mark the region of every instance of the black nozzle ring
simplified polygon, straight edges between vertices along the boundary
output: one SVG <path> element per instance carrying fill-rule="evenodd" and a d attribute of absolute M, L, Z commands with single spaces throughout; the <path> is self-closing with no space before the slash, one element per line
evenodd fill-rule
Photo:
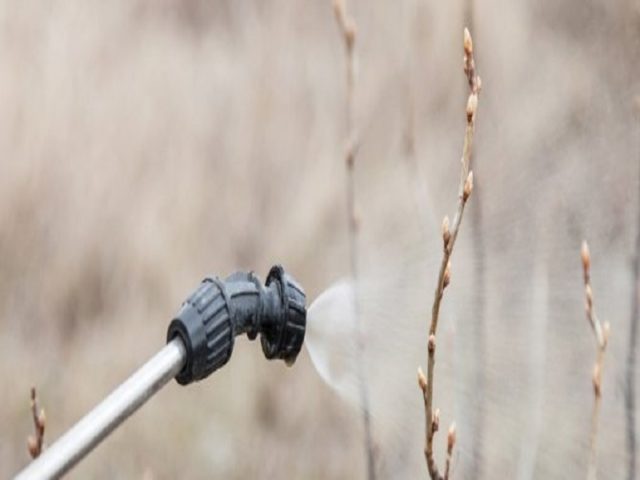
<path fill-rule="evenodd" d="M 179 383 L 184 385 L 204 378 L 227 363 L 231 355 L 235 336 L 245 333 L 253 340 L 259 333 L 263 351 L 267 359 L 282 359 L 289 365 L 294 363 L 303 343 L 306 325 L 306 298 L 303 288 L 277 264 L 270 271 L 264 286 L 253 272 L 236 272 L 224 280 L 216 278 L 205 278 L 198 288 L 183 304 L 175 319 L 170 323 L 167 334 L 167 342 L 178 336 L 183 340 L 187 354 L 185 365 L 176 378 Z"/>

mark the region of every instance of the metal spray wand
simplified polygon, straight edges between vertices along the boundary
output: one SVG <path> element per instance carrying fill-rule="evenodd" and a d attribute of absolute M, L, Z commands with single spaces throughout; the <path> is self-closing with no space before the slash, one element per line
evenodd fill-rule
<path fill-rule="evenodd" d="M 238 272 L 223 280 L 207 277 L 183 304 L 176 317 L 169 325 L 166 345 L 143 366 L 16 476 L 16 480 L 57 478 L 66 473 L 159 390 L 174 377 L 182 385 L 202 380 L 227 363 L 232 353 L 235 336 L 245 333 L 252 341 L 259 333 L 263 351 L 267 359 L 282 359 L 289 365 L 294 363 L 303 343 L 306 325 L 306 296 L 299 284 L 279 266 L 273 266 L 264 285 L 253 273 Z"/>

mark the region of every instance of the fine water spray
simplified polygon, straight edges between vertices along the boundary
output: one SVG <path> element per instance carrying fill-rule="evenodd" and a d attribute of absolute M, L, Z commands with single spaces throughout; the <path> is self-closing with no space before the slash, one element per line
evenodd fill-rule
<path fill-rule="evenodd" d="M 283 359 L 287 365 L 293 365 L 300 351 L 305 337 L 306 323 L 306 295 L 301 286 L 280 266 L 272 267 L 264 283 L 252 272 L 237 272 L 224 279 L 206 277 L 198 287 L 186 300 L 168 327 L 166 344 L 160 351 L 15 477 L 20 480 L 33 479 L 56 478 L 68 471 L 159 390 L 174 377 L 181 386 L 204 379 L 227 363 L 232 353 L 235 336 L 245 334 L 253 341 L 259 334 L 263 353 L 267 359 Z"/>

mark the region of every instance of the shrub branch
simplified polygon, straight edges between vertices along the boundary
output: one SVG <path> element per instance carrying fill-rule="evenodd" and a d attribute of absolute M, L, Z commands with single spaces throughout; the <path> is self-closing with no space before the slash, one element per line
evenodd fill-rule
<path fill-rule="evenodd" d="M 632 302 L 628 345 L 626 367 L 626 384 L 625 399 L 626 421 L 626 433 L 628 460 L 628 467 L 627 476 L 628 480 L 634 480 L 636 476 L 636 430 L 635 421 L 636 409 L 637 347 L 640 319 L 640 207 L 636 207 L 637 211 L 636 236 L 634 254 L 632 261 Z M 637 119 L 640 119 L 640 97 L 636 97 L 635 107 Z M 640 186 L 640 176 L 637 184 Z M 637 173 L 640 175 L 640 168 Z"/>
<path fill-rule="evenodd" d="M 434 451 L 433 446 L 434 436 L 439 427 L 439 410 L 433 408 L 434 374 L 436 346 L 436 336 L 441 304 L 445 288 L 449 285 L 451 277 L 451 258 L 466 205 L 473 190 L 473 173 L 470 168 L 476 115 L 478 103 L 478 97 L 481 87 L 481 81 L 476 72 L 472 38 L 467 28 L 464 29 L 464 71 L 467 78 L 470 91 L 466 107 L 466 125 L 461 162 L 461 169 L 458 193 L 458 205 L 451 227 L 448 217 L 444 218 L 442 225 L 443 253 L 433 302 L 431 320 L 429 327 L 427 377 L 419 368 L 418 375 L 418 382 L 423 394 L 426 420 L 425 457 L 429 474 L 433 480 L 449 479 L 451 456 L 455 442 L 455 428 L 452 424 L 447 441 L 447 462 L 445 467 L 444 476 L 441 475 L 434 458 Z"/>
<path fill-rule="evenodd" d="M 351 275 L 356 287 L 358 278 L 358 264 L 357 241 L 359 226 L 359 221 L 356 210 L 355 193 L 355 164 L 358 147 L 356 136 L 354 120 L 355 84 L 355 60 L 354 49 L 356 37 L 356 28 L 355 23 L 346 10 L 345 0 L 334 0 L 333 4 L 336 20 L 341 32 L 344 43 L 346 56 L 346 106 L 345 110 L 346 124 L 346 140 L 345 163 L 347 171 L 346 189 L 347 197 L 347 213 Z M 364 440 L 367 465 L 367 479 L 372 480 L 376 479 L 374 449 L 371 424 L 369 395 L 363 360 L 363 354 L 362 327 L 358 305 L 357 298 L 353 298 L 358 339 L 358 349 L 356 361 L 359 391 L 363 414 Z M 354 297 L 358 297 L 356 292 Z"/>
<path fill-rule="evenodd" d="M 585 240 L 582 245 L 581 252 L 585 293 L 585 308 L 586 316 L 595 338 L 597 347 L 596 362 L 593 369 L 592 380 L 594 392 L 594 405 L 592 415 L 590 441 L 590 456 L 587 479 L 591 480 L 595 480 L 597 476 L 597 442 L 599 415 L 601 407 L 602 375 L 604 358 L 609 339 L 610 327 L 608 322 L 601 323 L 594 309 L 593 294 L 590 275 L 591 259 L 588 245 Z"/>
<path fill-rule="evenodd" d="M 43 450 L 44 442 L 44 436 L 46 421 L 45 412 L 43 408 L 38 409 L 38 405 L 36 391 L 36 387 L 31 387 L 31 410 L 35 433 L 28 436 L 27 443 L 28 450 L 32 458 L 37 458 Z"/>

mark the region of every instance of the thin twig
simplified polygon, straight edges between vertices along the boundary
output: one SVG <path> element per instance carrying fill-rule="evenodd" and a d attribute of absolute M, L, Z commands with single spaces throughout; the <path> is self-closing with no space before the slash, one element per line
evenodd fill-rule
<path fill-rule="evenodd" d="M 434 458 L 433 442 L 434 436 L 439 426 L 439 410 L 433 408 L 434 375 L 437 328 L 441 303 L 444 291 L 450 282 L 451 274 L 451 257 L 458 234 L 465 207 L 473 189 L 473 174 L 470 168 L 476 114 L 481 83 L 480 79 L 476 73 L 473 51 L 473 43 L 469 31 L 465 27 L 464 34 L 464 71 L 467 77 L 470 93 L 467 101 L 466 112 L 467 120 L 461 162 L 461 170 L 458 194 L 458 206 L 451 228 L 448 217 L 444 218 L 442 226 L 443 252 L 432 309 L 431 323 L 429 329 L 427 378 L 419 368 L 418 375 L 419 385 L 423 392 L 426 420 L 425 458 L 430 476 L 433 480 L 440 480 L 444 478 L 440 473 Z"/>
<path fill-rule="evenodd" d="M 636 476 L 636 428 L 635 424 L 636 406 L 636 394 L 635 389 L 637 357 L 637 346 L 640 324 L 640 207 L 636 207 L 638 216 L 636 228 L 636 239 L 634 256 L 632 260 L 633 277 L 632 282 L 632 303 L 629 338 L 626 367 L 626 390 L 625 394 L 627 450 L 628 458 L 628 480 L 634 480 Z M 635 102 L 636 115 L 640 114 L 640 97 L 636 97 Z M 640 186 L 640 168 L 639 173 L 638 185 Z"/>
<path fill-rule="evenodd" d="M 444 480 L 448 480 L 450 476 L 450 472 L 453 449 L 455 445 L 456 439 L 456 427 L 454 422 L 450 427 L 448 432 L 447 441 L 447 453 L 444 474 Z"/>
<path fill-rule="evenodd" d="M 640 331 L 639 325 L 640 321 L 640 221 L 639 221 L 633 266 L 632 303 L 629 340 L 627 359 L 626 384 L 626 393 L 625 397 L 626 411 L 626 425 L 627 447 L 629 460 L 628 473 L 628 479 L 632 480 L 636 478 L 636 429 L 635 424 L 636 406 L 635 389 L 637 357 L 637 344 Z"/>
<path fill-rule="evenodd" d="M 358 264 L 357 241 L 359 223 L 356 211 L 355 192 L 355 163 L 358 147 L 356 137 L 354 118 L 355 92 L 355 59 L 354 50 L 356 35 L 356 28 L 355 23 L 346 10 L 345 0 L 334 0 L 333 4 L 335 16 L 344 41 L 346 57 L 346 82 L 347 86 L 345 116 L 346 120 L 346 142 L 345 161 L 347 172 L 347 213 L 351 275 L 353 279 L 356 292 L 353 299 L 358 337 L 357 371 L 360 397 L 363 414 L 364 441 L 367 464 L 367 479 L 372 480 L 376 479 L 374 450 L 371 424 L 369 395 L 364 366 L 363 351 L 364 347 L 362 327 L 357 298 Z"/>
<path fill-rule="evenodd" d="M 470 327 L 474 346 L 475 368 L 473 374 L 473 390 L 476 396 L 470 433 L 474 447 L 474 453 L 465 475 L 473 474 L 477 478 L 482 478 L 483 474 L 484 443 L 483 439 L 485 402 L 484 388 L 486 383 L 484 370 L 482 366 L 485 362 L 486 354 L 485 305 L 487 283 L 485 276 L 486 272 L 484 258 L 485 247 L 483 221 L 483 171 L 475 161 L 474 176 L 474 203 L 472 211 L 470 228 L 474 251 L 473 284 L 476 286 L 473 293 L 473 300 L 474 322 Z M 465 0 L 463 13 L 464 23 L 473 32 L 477 41 L 478 33 L 475 27 L 475 21 L 474 0 Z M 477 159 L 478 152 L 477 147 L 474 153 Z"/>
<path fill-rule="evenodd" d="M 27 442 L 28 450 L 32 458 L 37 458 L 43 450 L 46 419 L 44 408 L 38 409 L 36 391 L 35 387 L 31 387 L 31 409 L 34 426 L 35 435 L 29 435 Z"/>
<path fill-rule="evenodd" d="M 587 477 L 590 480 L 595 480 L 597 477 L 597 445 L 598 423 L 601 404 L 602 380 L 602 374 L 604 359 L 610 332 L 610 327 L 608 322 L 601 323 L 596 314 L 593 303 L 593 292 L 591 284 L 590 272 L 591 262 L 590 252 L 586 241 L 584 241 L 581 250 L 581 256 L 583 268 L 583 275 L 585 290 L 585 312 L 597 344 L 597 354 L 592 379 L 595 400 L 592 415 L 590 442 L 590 458 Z"/>

